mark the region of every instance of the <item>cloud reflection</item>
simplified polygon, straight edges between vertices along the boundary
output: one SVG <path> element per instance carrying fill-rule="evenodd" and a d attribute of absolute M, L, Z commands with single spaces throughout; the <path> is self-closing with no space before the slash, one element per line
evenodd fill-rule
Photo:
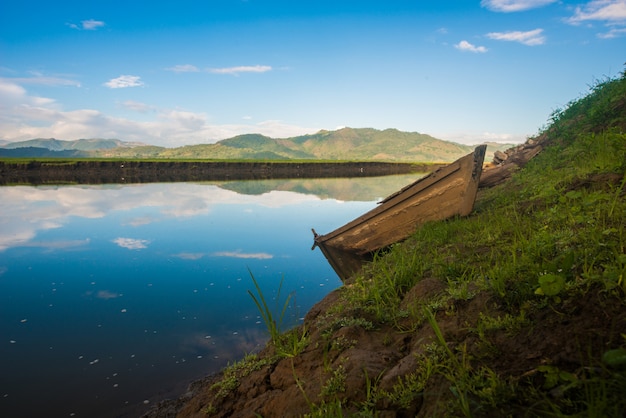
<path fill-rule="evenodd" d="M 33 242 L 23 243 L 25 244 L 21 246 L 28 247 L 43 248 L 49 251 L 61 249 L 68 249 L 86 246 L 91 242 L 89 238 L 82 240 L 69 240 Z"/>
<path fill-rule="evenodd" d="M 328 199 L 346 195 L 346 190 L 358 191 L 362 195 L 368 186 L 386 183 L 382 181 L 345 179 L 340 181 L 306 179 L 262 182 L 255 183 L 258 193 L 244 194 L 212 184 L 174 183 L 169 184 L 54 186 L 33 187 L 29 186 L 0 187 L 0 252 L 14 247 L 23 246 L 34 240 L 41 232 L 63 227 L 71 222 L 73 218 L 96 219 L 118 214 L 122 214 L 122 225 L 130 225 L 137 228 L 171 219 L 188 219 L 195 216 L 212 213 L 218 207 L 237 205 L 240 212 L 254 214 L 258 207 L 279 208 Z M 247 182 L 234 182 L 231 187 L 246 190 L 251 189 Z M 273 187 L 309 191 L 305 193 L 281 190 L 269 190 Z M 384 189 L 396 190 L 396 185 Z M 230 256 L 225 253 L 220 256 Z"/>
<path fill-rule="evenodd" d="M 181 350 L 192 355 L 202 354 L 207 357 L 215 359 L 220 359 L 225 362 L 236 359 L 245 353 L 249 353 L 259 349 L 269 339 L 266 330 L 262 328 L 244 328 L 239 332 L 221 333 L 217 335 L 210 336 L 198 333 L 186 335 L 181 342 Z"/>
<path fill-rule="evenodd" d="M 119 237 L 113 240 L 114 243 L 123 248 L 128 248 L 126 249 L 134 250 L 145 249 L 150 242 L 148 240 L 128 238 Z"/>
<path fill-rule="evenodd" d="M 215 257 L 229 257 L 243 259 L 271 259 L 275 256 L 267 253 L 244 253 L 239 250 L 235 251 L 223 251 L 210 254 Z"/>
<path fill-rule="evenodd" d="M 135 227 L 141 226 L 144 225 L 148 225 L 154 222 L 155 222 L 156 219 L 152 217 L 148 216 L 145 216 L 141 217 L 137 217 L 130 219 L 127 223 L 126 221 L 125 225 L 129 225 Z"/>
<path fill-rule="evenodd" d="M 97 298 L 106 300 L 113 299 L 117 298 L 121 296 L 121 294 L 114 292 L 113 292 L 106 290 L 101 290 L 96 293 Z"/>
<path fill-rule="evenodd" d="M 242 211 L 253 213 L 257 207 L 277 208 L 321 200 L 318 196 L 288 191 L 273 190 L 253 195 L 241 194 L 235 191 L 225 189 L 212 184 L 172 183 L 170 184 L 127 185 L 53 186 L 34 187 L 30 186 L 0 187 L 0 252 L 15 247 L 24 246 L 33 241 L 40 232 L 64 227 L 75 218 L 98 219 L 117 213 L 127 217 L 123 224 L 137 227 L 170 219 L 187 219 L 194 216 L 210 214 L 219 205 L 240 205 Z M 128 242 L 121 241 L 123 245 L 133 245 Z"/>
<path fill-rule="evenodd" d="M 77 240 L 70 240 L 48 241 L 33 242 L 32 240 L 35 236 L 34 232 L 24 231 L 17 231 L 13 234 L 9 235 L 10 233 L 7 227 L 0 235 L 0 252 L 12 247 L 20 247 L 41 248 L 47 251 L 60 250 L 64 250 L 82 247 L 89 245 L 91 239 Z M 41 229 L 44 230 L 49 229 L 44 222 Z M 8 231 L 5 235 L 4 231 Z"/>
<path fill-rule="evenodd" d="M 200 259 L 206 255 L 202 253 L 179 253 L 172 256 L 185 260 L 196 260 Z"/>

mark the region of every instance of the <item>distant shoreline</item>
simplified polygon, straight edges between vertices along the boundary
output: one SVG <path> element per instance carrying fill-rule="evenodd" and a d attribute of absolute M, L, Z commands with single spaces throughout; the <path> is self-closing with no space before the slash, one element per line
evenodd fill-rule
<path fill-rule="evenodd" d="M 201 181 L 253 180 L 283 178 L 368 177 L 433 171 L 446 164 L 426 163 L 356 162 L 314 162 L 230 161 L 187 161 L 165 160 L 161 161 L 123 160 L 107 160 L 43 159 L 39 160 L 17 159 L 2 159 L 0 163 L 0 185 L 37 185 L 67 183 L 72 184 L 104 184 Z"/>

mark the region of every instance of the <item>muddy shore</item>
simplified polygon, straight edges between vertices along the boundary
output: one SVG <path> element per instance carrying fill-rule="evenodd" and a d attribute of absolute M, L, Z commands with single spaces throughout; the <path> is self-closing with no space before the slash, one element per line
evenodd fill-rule
<path fill-rule="evenodd" d="M 364 177 L 432 171 L 443 165 L 376 162 L 351 162 L 339 163 L 301 162 L 296 163 L 284 162 L 187 162 L 165 161 L 38 161 L 22 162 L 0 161 L 0 185 L 19 184 L 27 184 L 34 185 L 60 183 L 89 184 L 167 182 L 188 181 L 209 181 L 281 178 L 320 178 L 343 177 Z"/>

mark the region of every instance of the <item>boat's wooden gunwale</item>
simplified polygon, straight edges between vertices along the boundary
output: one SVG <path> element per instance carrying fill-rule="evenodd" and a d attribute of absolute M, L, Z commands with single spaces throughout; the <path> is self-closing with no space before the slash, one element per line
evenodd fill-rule
<path fill-rule="evenodd" d="M 365 254 L 379 249 L 406 238 L 414 227 L 426 221 L 446 218 L 456 215 L 465 216 L 471 212 L 479 182 L 486 146 L 478 146 L 475 151 L 415 182 L 382 200 L 378 206 L 339 228 L 325 235 L 315 235 L 315 244 L 335 247 L 343 251 L 352 251 L 358 254 Z M 422 205 L 425 201 L 431 203 Z M 433 211 L 440 211 L 436 215 Z"/>
<path fill-rule="evenodd" d="M 377 207 L 362 215 L 341 227 L 327 234 L 318 236 L 317 242 L 326 242 L 332 240 L 333 238 L 372 220 L 378 216 L 390 211 L 399 205 L 409 200 L 413 200 L 415 196 L 433 184 L 441 181 L 458 171 L 461 168 L 457 165 L 443 173 L 439 173 L 439 177 L 435 179 L 427 177 L 422 180 L 431 180 L 427 182 L 418 183 L 419 181 L 408 186 L 403 189 L 403 193 L 398 192 L 382 200 Z"/>

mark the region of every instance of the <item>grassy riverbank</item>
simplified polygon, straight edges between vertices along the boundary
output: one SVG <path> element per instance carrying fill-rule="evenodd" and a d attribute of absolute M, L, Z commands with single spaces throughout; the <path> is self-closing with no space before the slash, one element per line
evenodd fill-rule
<path fill-rule="evenodd" d="M 590 94 L 553 113 L 549 126 L 538 135 L 546 145 L 545 150 L 504 184 L 480 192 L 472 216 L 424 225 L 408 240 L 389 249 L 344 286 L 329 295 L 308 313 L 302 326 L 281 335 L 273 328 L 272 339 L 261 352 L 249 355 L 217 374 L 193 385 L 188 394 L 151 412 L 151 416 L 234 416 L 387 417 L 482 416 L 621 417 L 626 405 L 626 178 L 626 76 L 596 84 Z"/>

